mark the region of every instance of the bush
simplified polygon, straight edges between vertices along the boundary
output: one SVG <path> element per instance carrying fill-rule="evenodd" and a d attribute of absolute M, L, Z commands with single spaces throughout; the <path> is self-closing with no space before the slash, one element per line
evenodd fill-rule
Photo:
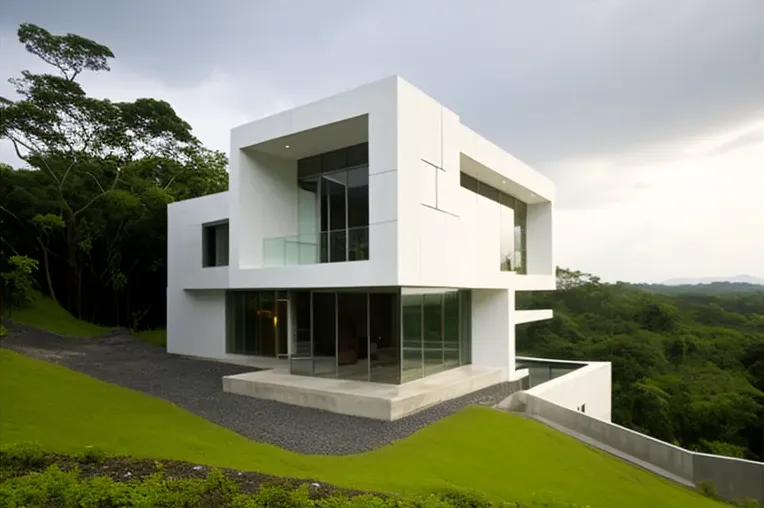
<path fill-rule="evenodd" d="M 42 448 L 35 444 L 16 444 L 0 449 L 0 479 L 8 474 L 13 475 L 42 470 L 48 463 L 48 455 Z"/>
<path fill-rule="evenodd" d="M 741 508 L 762 508 L 762 504 L 755 499 L 747 498 L 749 499 L 744 499 L 738 500 L 732 503 L 732 505 Z"/>
<path fill-rule="evenodd" d="M 697 484 L 697 490 L 703 495 L 712 499 L 718 499 L 718 492 L 715 484 L 711 481 L 703 481 Z"/>
<path fill-rule="evenodd" d="M 24 307 L 29 305 L 34 302 L 35 295 L 33 274 L 38 268 L 38 261 L 27 256 L 16 255 L 8 257 L 8 264 L 11 268 L 0 275 L 10 290 L 10 300 L 11 306 L 20 307 Z"/>
<path fill-rule="evenodd" d="M 349 496 L 345 494 L 334 494 L 324 497 L 316 497 L 308 484 L 296 487 L 285 484 L 262 485 L 255 494 L 243 493 L 233 481 L 215 469 L 203 479 L 186 479 L 168 478 L 161 472 L 155 473 L 140 481 L 116 481 L 109 477 L 97 476 L 84 479 L 79 470 L 61 471 L 55 464 L 40 473 L 32 472 L 22 476 L 13 477 L 0 482 L 0 508 L 81 507 L 85 508 L 152 507 L 180 508 L 184 507 L 229 508 L 517 508 L 521 507 L 575 508 L 575 505 L 548 503 L 530 504 L 494 503 L 482 496 L 455 491 L 447 491 L 416 498 L 406 498 L 368 494 Z M 12 459 L 18 463 L 39 465 L 41 455 L 38 449 L 29 447 L 4 453 L 3 459 Z"/>

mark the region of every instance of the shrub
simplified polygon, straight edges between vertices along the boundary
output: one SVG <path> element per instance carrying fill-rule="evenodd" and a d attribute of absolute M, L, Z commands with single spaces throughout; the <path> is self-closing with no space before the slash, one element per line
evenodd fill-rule
<path fill-rule="evenodd" d="M 454 491 L 443 491 L 427 496 L 411 498 L 365 494 L 351 496 L 334 493 L 324 497 L 316 497 L 311 487 L 304 485 L 297 487 L 289 483 L 265 484 L 254 494 L 243 493 L 233 481 L 217 470 L 213 470 L 203 479 L 183 479 L 167 478 L 163 472 L 157 472 L 140 481 L 135 480 L 120 482 L 108 477 L 100 476 L 84 479 L 78 469 L 65 472 L 53 465 L 40 473 L 32 472 L 0 482 L 0 508 L 47 508 L 52 506 L 85 508 L 150 507 L 181 508 L 188 507 L 229 508 L 521 508 L 578 508 L 574 505 L 543 502 L 526 504 L 494 503 L 480 495 Z M 24 451 L 2 452 L 17 462 L 38 464 L 40 456 L 37 449 L 28 448 Z"/>
<path fill-rule="evenodd" d="M 35 297 L 33 273 L 38 269 L 38 261 L 27 256 L 16 255 L 8 257 L 9 270 L 0 274 L 11 292 L 10 297 L 11 306 L 22 307 L 28 306 L 33 302 Z"/>
<path fill-rule="evenodd" d="M 26 443 L 28 444 L 16 444 L 0 449 L 0 470 L 4 476 L 6 472 L 13 475 L 42 470 L 48 463 L 48 457 L 45 451 L 39 445 Z"/>
<path fill-rule="evenodd" d="M 718 499 L 718 492 L 715 483 L 711 481 L 703 481 L 697 484 L 697 490 L 703 495 L 712 499 Z"/>
<path fill-rule="evenodd" d="M 739 500 L 733 502 L 732 505 L 741 508 L 762 508 L 762 504 L 755 499 L 748 498 Z"/>

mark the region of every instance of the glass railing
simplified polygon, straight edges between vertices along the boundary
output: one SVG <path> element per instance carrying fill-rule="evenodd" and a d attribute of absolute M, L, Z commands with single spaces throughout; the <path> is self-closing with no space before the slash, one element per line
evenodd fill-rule
<path fill-rule="evenodd" d="M 263 262 L 265 267 L 302 265 L 324 263 L 369 260 L 369 226 L 358 227 L 282 237 L 269 238 L 263 239 Z"/>
<path fill-rule="evenodd" d="M 528 389 L 556 378 L 560 377 L 576 370 L 586 365 L 586 362 L 569 362 L 562 360 L 555 360 L 525 357 L 518 357 L 516 360 L 516 370 L 528 369 L 529 373 L 528 377 L 525 379 L 523 388 Z"/>

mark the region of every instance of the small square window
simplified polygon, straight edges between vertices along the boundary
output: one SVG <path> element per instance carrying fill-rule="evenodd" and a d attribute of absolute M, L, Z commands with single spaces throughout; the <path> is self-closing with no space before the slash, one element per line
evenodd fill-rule
<path fill-rule="evenodd" d="M 202 226 L 202 267 L 228 266 L 229 261 L 229 224 L 227 222 L 205 225 Z"/>

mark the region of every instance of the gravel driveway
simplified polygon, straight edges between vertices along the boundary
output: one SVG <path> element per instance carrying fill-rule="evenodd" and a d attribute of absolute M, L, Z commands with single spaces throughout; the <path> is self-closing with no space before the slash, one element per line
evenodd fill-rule
<path fill-rule="evenodd" d="M 411 416 L 392 422 L 379 421 L 337 414 L 222 392 L 222 376 L 254 371 L 250 368 L 212 361 L 190 359 L 167 354 L 162 348 L 140 341 L 124 333 L 102 338 L 68 339 L 33 328 L 12 324 L 3 346 L 29 356 L 54 362 L 104 381 L 140 391 L 166 400 L 251 439 L 305 454 L 342 455 L 366 452 L 407 436 L 427 425 L 472 404 L 493 405 L 510 395 L 512 389 L 509 383 L 500 384 L 429 408 Z"/>

